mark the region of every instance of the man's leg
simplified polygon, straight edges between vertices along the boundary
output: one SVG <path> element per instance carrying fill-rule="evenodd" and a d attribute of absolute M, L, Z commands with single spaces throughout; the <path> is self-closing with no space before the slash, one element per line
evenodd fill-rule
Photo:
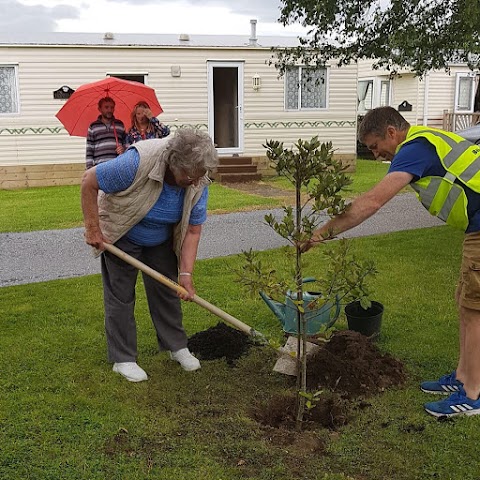
<path fill-rule="evenodd" d="M 463 380 L 466 376 L 465 355 L 464 356 L 465 348 L 465 323 L 462 319 L 462 308 L 460 305 L 460 301 L 461 287 L 457 288 L 455 298 L 456 296 L 456 302 L 458 306 L 459 322 L 459 356 L 458 363 L 456 371 L 456 376 L 459 381 L 463 382 Z"/>
<path fill-rule="evenodd" d="M 456 299 L 459 311 L 459 360 L 457 370 L 457 377 L 464 385 L 465 392 L 469 398 L 476 400 L 480 393 L 480 233 L 466 234 L 463 244 L 463 255 L 459 283 L 456 292 Z"/>
<path fill-rule="evenodd" d="M 460 306 L 460 311 L 460 358 L 459 367 L 462 369 L 457 373 L 457 377 L 464 385 L 464 389 L 467 395 L 470 399 L 477 400 L 480 394 L 480 311 Z"/>
<path fill-rule="evenodd" d="M 428 402 L 425 406 L 426 411 L 435 416 L 472 415 L 480 415 L 480 277 L 480 233 L 466 234 L 463 246 L 463 254 L 460 278 L 456 293 L 456 298 L 459 310 L 459 360 L 456 373 L 457 385 L 455 385 L 456 391 L 449 398 L 436 402 Z"/>

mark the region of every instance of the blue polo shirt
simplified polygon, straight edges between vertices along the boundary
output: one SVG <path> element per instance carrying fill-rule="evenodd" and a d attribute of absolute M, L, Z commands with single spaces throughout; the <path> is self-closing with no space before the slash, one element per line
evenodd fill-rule
<path fill-rule="evenodd" d="M 165 181 L 160 197 L 144 218 L 127 232 L 126 236 L 131 242 L 141 246 L 155 246 L 165 242 L 172 236 L 173 226 L 181 221 L 185 192 L 185 188 L 168 185 Z M 107 193 L 116 193 L 127 189 L 133 182 L 139 166 L 140 160 L 138 151 L 134 148 L 130 148 L 123 154 L 110 161 L 100 164 L 96 168 L 96 177 L 100 189 Z M 204 188 L 200 198 L 193 208 L 188 222 L 192 225 L 201 225 L 206 221 L 207 213 L 208 188 Z"/>
<path fill-rule="evenodd" d="M 446 172 L 437 154 L 435 147 L 427 140 L 423 138 L 417 138 L 404 145 L 394 157 L 391 163 L 388 173 L 395 172 L 407 172 L 414 176 L 413 182 L 428 176 L 436 176 L 443 177 Z M 468 200 L 467 212 L 470 221 L 465 233 L 470 233 L 480 231 L 480 193 L 475 192 L 458 181 L 456 182 L 463 186 Z"/>

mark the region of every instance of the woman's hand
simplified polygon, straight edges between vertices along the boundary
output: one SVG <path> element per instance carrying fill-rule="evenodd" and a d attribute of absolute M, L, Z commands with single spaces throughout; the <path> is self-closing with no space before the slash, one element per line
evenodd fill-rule
<path fill-rule="evenodd" d="M 86 226 L 84 235 L 86 243 L 91 246 L 97 249 L 103 251 L 105 248 L 103 243 L 108 241 L 104 238 L 99 226 Z"/>
<path fill-rule="evenodd" d="M 187 290 L 188 295 L 179 294 L 180 298 L 187 301 L 192 300 L 195 293 L 195 289 L 193 285 L 193 280 L 192 273 L 194 270 L 194 266 L 199 242 L 202 228 L 202 225 L 189 225 L 185 237 L 182 247 L 181 258 L 179 269 L 178 283 Z"/>
<path fill-rule="evenodd" d="M 153 115 L 151 110 L 148 108 L 144 108 L 144 114 L 149 120 L 151 119 Z"/>
<path fill-rule="evenodd" d="M 178 294 L 179 297 L 183 300 L 187 301 L 191 301 L 193 298 L 195 294 L 195 289 L 193 283 L 193 277 L 190 275 L 179 275 L 178 284 L 184 288 L 186 291 L 187 289 L 187 294 L 179 293 Z"/>

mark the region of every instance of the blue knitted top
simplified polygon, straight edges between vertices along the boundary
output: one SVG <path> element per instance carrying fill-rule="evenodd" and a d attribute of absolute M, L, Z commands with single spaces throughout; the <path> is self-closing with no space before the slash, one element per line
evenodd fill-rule
<path fill-rule="evenodd" d="M 185 192 L 184 188 L 168 185 L 165 181 L 160 197 L 152 208 L 140 222 L 127 232 L 126 236 L 132 242 L 141 246 L 155 246 L 165 242 L 171 237 L 174 225 L 181 220 Z M 98 165 L 96 169 L 96 177 L 100 189 L 107 193 L 113 193 L 125 190 L 133 183 L 140 161 L 139 152 L 134 148 L 130 148 L 123 154 L 112 160 Z M 208 188 L 205 188 L 199 200 L 192 210 L 189 222 L 192 225 L 201 225 L 206 221 L 207 211 Z"/>

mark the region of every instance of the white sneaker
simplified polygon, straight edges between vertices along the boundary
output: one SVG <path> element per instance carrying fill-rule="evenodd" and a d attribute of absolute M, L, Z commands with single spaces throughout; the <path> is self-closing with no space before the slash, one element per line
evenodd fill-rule
<path fill-rule="evenodd" d="M 119 363 L 114 363 L 113 367 L 113 371 L 120 374 L 124 377 L 131 382 L 139 382 L 144 381 L 148 379 L 146 372 L 134 362 L 123 362 Z"/>
<path fill-rule="evenodd" d="M 201 368 L 199 360 L 191 354 L 187 347 L 174 352 L 170 352 L 170 357 L 179 363 L 185 371 L 193 371 Z"/>

